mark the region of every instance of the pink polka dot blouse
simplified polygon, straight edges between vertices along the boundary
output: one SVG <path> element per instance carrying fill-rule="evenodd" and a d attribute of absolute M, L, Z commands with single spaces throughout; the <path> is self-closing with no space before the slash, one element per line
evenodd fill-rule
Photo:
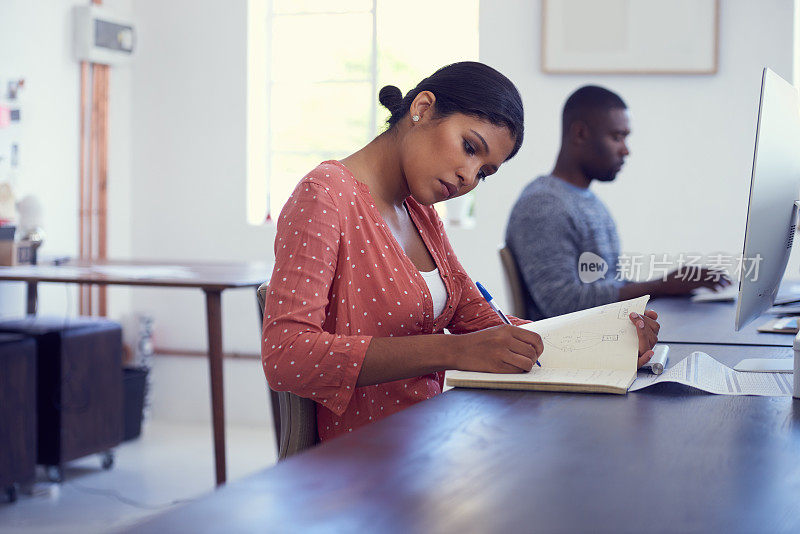
<path fill-rule="evenodd" d="M 318 433 L 321 441 L 352 430 L 442 392 L 444 372 L 365 387 L 355 386 L 371 338 L 443 333 L 445 327 L 455 335 L 501 324 L 458 261 L 434 209 L 420 204 L 409 197 L 405 204 L 440 272 L 449 296 L 442 315 L 433 317 L 433 302 L 425 281 L 388 229 L 365 184 L 359 182 L 341 162 L 327 161 L 317 167 L 299 182 L 278 218 L 275 245 L 275 264 L 267 293 L 262 340 L 262 363 L 270 386 L 276 390 L 289 391 L 317 402 Z"/>

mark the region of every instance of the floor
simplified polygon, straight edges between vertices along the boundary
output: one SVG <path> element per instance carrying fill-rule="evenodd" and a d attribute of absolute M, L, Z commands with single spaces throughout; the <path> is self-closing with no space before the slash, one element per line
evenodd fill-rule
<path fill-rule="evenodd" d="M 100 456 L 91 456 L 70 463 L 64 470 L 64 482 L 60 484 L 49 483 L 43 471 L 39 472 L 31 495 L 20 494 L 18 501 L 12 504 L 0 499 L 0 533 L 36 533 L 85 534 L 113 532 L 212 491 L 214 487 L 214 474 L 211 431 L 207 425 L 176 424 L 164 421 L 152 420 L 146 423 L 140 438 L 120 445 L 115 451 L 115 465 L 107 472 L 100 468 Z M 233 480 L 274 464 L 277 457 L 274 432 L 267 424 L 260 427 L 228 426 L 226 435 L 228 480 Z"/>

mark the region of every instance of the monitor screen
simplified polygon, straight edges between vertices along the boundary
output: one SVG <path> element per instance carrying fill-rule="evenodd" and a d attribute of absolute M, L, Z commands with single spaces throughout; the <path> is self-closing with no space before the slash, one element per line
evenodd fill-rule
<path fill-rule="evenodd" d="M 800 191 L 800 96 L 797 89 L 766 67 L 763 72 L 758 117 L 743 254 L 740 264 L 738 300 L 735 323 L 737 331 L 772 306 L 787 265 L 795 231 L 796 215 L 795 202 Z"/>

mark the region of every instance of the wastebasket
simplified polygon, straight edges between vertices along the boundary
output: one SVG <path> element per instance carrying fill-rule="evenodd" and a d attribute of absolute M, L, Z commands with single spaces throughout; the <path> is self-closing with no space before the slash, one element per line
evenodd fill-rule
<path fill-rule="evenodd" d="M 123 369 L 123 388 L 124 392 L 123 407 L 124 414 L 123 431 L 123 441 L 127 441 L 140 437 L 147 384 L 148 369 L 145 367 L 130 367 Z"/>

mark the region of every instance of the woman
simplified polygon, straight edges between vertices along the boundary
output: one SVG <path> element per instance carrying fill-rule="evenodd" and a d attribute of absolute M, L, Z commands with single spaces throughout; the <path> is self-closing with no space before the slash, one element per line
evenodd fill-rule
<path fill-rule="evenodd" d="M 275 264 L 266 301 L 262 350 L 263 366 L 271 387 L 316 400 L 319 439 L 326 440 L 442 392 L 445 369 L 506 373 L 528 372 L 544 348 L 539 335 L 513 325 L 504 325 L 481 296 L 457 259 L 432 204 L 468 193 L 517 153 L 523 138 L 523 106 L 517 89 L 505 76 L 482 63 L 465 62 L 444 66 L 403 97 L 395 86 L 383 87 L 378 98 L 390 111 L 389 128 L 362 149 L 340 161 L 325 161 L 301 180 L 276 221 Z M 632 317 L 640 337 L 639 366 L 650 358 L 658 327 L 653 311 L 646 317 Z M 445 328 L 456 335 L 442 335 Z M 525 322 L 512 317 L 514 325 Z"/>

